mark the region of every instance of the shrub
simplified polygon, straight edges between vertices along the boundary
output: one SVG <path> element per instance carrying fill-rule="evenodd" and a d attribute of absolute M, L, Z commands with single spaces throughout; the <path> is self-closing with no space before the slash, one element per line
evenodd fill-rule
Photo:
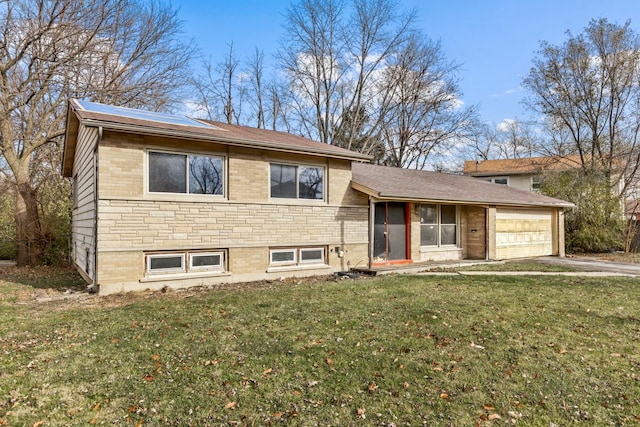
<path fill-rule="evenodd" d="M 602 252 L 614 249 L 624 249 L 624 229 L 625 225 L 620 197 L 613 191 L 610 178 L 605 173 L 591 170 L 577 169 L 568 171 L 546 173 L 541 182 L 541 190 L 544 194 L 573 202 L 577 207 L 565 211 L 565 227 L 566 247 L 568 252 Z"/>

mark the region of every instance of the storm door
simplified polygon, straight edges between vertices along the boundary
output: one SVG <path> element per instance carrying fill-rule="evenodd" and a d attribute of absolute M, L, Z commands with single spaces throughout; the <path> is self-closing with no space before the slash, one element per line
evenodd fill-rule
<path fill-rule="evenodd" d="M 374 225 L 374 261 L 382 261 L 403 260 L 407 259 L 407 244 L 406 203 L 381 202 L 375 204 Z"/>

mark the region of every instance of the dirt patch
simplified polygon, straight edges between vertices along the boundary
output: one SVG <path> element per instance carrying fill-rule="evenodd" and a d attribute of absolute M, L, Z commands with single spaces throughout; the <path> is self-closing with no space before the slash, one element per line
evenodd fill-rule
<path fill-rule="evenodd" d="M 115 308 L 130 305 L 143 300 L 152 299 L 182 299 L 202 296 L 207 293 L 226 290 L 243 292 L 287 286 L 300 285 L 308 286 L 346 279 L 330 275 L 307 278 L 293 278 L 281 280 L 260 281 L 222 284 L 209 287 L 194 287 L 176 290 L 169 288 L 158 291 L 149 291 L 133 292 L 100 296 L 85 290 L 69 289 L 63 290 L 51 288 L 35 288 L 27 286 L 21 286 L 9 295 L 0 296 L 0 302 L 6 302 L 12 301 L 15 305 L 29 306 L 35 310 L 51 312 L 74 309 L 79 309 L 95 307 L 106 308 Z M 0 287 L 3 283 L 2 275 L 4 271 L 0 270 Z"/>

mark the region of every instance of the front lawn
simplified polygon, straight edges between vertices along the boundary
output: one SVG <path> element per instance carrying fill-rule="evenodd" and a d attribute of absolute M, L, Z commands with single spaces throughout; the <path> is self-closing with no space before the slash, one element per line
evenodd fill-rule
<path fill-rule="evenodd" d="M 580 422 L 592 425 L 637 425 L 640 420 L 640 289 L 637 279 L 622 278 L 403 276 L 350 280 L 321 279 L 227 286 L 214 290 L 139 294 L 105 297 L 64 295 L 38 303 L 32 283 L 0 272 L 0 425 L 42 426 L 97 425 L 217 426 L 222 425 L 374 425 L 378 426 L 425 425 L 567 425 Z"/>

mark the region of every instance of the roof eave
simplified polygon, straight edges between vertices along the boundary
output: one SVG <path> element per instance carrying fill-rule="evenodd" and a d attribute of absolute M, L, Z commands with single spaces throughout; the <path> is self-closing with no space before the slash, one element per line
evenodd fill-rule
<path fill-rule="evenodd" d="M 91 118 L 81 119 L 82 125 L 100 127 L 101 126 L 106 130 L 125 132 L 129 132 L 153 136 L 163 136 L 181 139 L 187 139 L 211 142 L 221 142 L 226 144 L 248 148 L 261 148 L 290 153 L 312 155 L 347 160 L 370 161 L 370 156 L 355 152 L 337 153 L 326 150 L 315 150 L 305 149 L 304 147 L 296 148 L 286 145 L 240 138 L 233 138 L 216 135 L 206 135 L 201 133 L 188 131 L 180 129 L 161 129 L 149 126 L 145 126 L 125 124 Z"/>
<path fill-rule="evenodd" d="M 516 202 L 507 202 L 491 200 L 467 200 L 457 199 L 435 198 L 425 198 L 379 192 L 356 182 L 352 181 L 351 186 L 354 189 L 377 199 L 388 201 L 408 202 L 431 203 L 460 204 L 478 206 L 488 206 L 525 207 L 548 208 L 572 208 L 576 205 L 568 203 L 538 203 Z"/>
<path fill-rule="evenodd" d="M 79 127 L 79 122 L 72 105 L 71 100 L 67 105 L 66 121 L 65 126 L 65 134 L 63 146 L 62 161 L 62 175 L 65 177 L 71 177 L 73 169 L 74 155 L 77 139 Z"/>

